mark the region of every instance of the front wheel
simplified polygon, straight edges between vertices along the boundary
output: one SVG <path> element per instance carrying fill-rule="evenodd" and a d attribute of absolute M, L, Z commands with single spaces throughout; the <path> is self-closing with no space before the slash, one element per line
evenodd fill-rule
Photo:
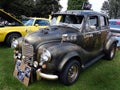
<path fill-rule="evenodd" d="M 107 60 L 112 60 L 114 58 L 116 50 L 116 44 L 114 44 L 116 43 L 112 44 L 108 51 L 106 52 L 105 57 Z"/>
<path fill-rule="evenodd" d="M 7 36 L 5 41 L 7 45 L 7 46 L 11 46 L 12 41 L 13 41 L 18 38 L 22 36 L 21 35 L 17 33 L 13 33 Z"/>
<path fill-rule="evenodd" d="M 80 63 L 76 60 L 70 60 L 65 66 L 61 74 L 60 73 L 60 78 L 61 82 L 62 82 L 66 85 L 70 85 L 76 82 L 79 76 L 80 72 Z"/>

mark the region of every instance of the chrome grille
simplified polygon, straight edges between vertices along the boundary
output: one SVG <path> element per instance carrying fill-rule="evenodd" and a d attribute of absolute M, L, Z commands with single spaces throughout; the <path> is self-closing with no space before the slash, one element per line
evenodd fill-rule
<path fill-rule="evenodd" d="M 33 61 L 34 50 L 33 46 L 27 43 L 23 43 L 22 46 L 22 54 L 23 58 L 22 59 L 25 64 L 29 64 L 32 65 Z"/>
<path fill-rule="evenodd" d="M 34 50 L 32 45 L 31 45 L 27 43 L 23 43 L 22 46 L 22 55 L 29 57 L 32 57 L 33 55 Z"/>

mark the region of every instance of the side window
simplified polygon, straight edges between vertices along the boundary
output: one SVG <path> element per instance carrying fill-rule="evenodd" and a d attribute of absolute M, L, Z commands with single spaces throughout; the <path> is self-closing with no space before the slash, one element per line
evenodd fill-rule
<path fill-rule="evenodd" d="M 105 17 L 101 16 L 100 17 L 100 26 L 102 27 L 106 26 L 106 22 Z"/>
<path fill-rule="evenodd" d="M 36 19 L 35 24 L 38 24 L 40 26 L 45 26 L 49 25 L 49 22 L 46 20 L 37 20 Z"/>
<path fill-rule="evenodd" d="M 86 23 L 86 30 L 89 32 L 95 30 L 99 27 L 98 20 L 98 16 L 89 16 Z"/>

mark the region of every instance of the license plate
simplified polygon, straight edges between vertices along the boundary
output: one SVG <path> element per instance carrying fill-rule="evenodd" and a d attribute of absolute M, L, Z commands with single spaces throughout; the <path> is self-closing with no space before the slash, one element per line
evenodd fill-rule
<path fill-rule="evenodd" d="M 19 60 L 17 60 L 13 74 L 17 79 L 25 85 L 28 86 L 30 82 L 31 70 L 31 66 L 30 68 L 27 64 L 23 64 L 25 63 Z"/>

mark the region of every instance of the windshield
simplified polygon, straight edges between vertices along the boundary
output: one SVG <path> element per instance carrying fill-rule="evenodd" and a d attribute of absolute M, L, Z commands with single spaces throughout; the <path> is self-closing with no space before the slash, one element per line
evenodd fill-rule
<path fill-rule="evenodd" d="M 25 20 L 24 25 L 28 26 L 32 26 L 34 21 L 34 19 L 30 19 L 26 21 Z"/>
<path fill-rule="evenodd" d="M 84 16 L 80 15 L 79 16 L 77 15 L 53 15 L 52 17 L 51 24 L 53 25 L 58 24 L 56 25 L 60 24 L 58 25 L 65 24 L 70 26 L 74 26 L 78 28 L 81 28 L 81 26 Z"/>
<path fill-rule="evenodd" d="M 24 25 L 25 25 L 25 23 L 30 19 L 23 19 L 21 20 Z"/>
<path fill-rule="evenodd" d="M 49 21 L 48 20 L 36 19 L 35 24 L 34 21 L 34 19 L 30 19 L 25 21 L 24 20 L 24 25 L 28 26 L 32 26 L 33 24 L 34 22 L 34 26 L 36 24 L 38 24 L 40 26 L 48 26 L 49 25 Z"/>
<path fill-rule="evenodd" d="M 39 20 L 41 19 L 37 20 L 36 19 L 35 24 L 38 24 L 40 26 L 48 26 L 49 25 L 49 21 L 47 20 Z"/>

